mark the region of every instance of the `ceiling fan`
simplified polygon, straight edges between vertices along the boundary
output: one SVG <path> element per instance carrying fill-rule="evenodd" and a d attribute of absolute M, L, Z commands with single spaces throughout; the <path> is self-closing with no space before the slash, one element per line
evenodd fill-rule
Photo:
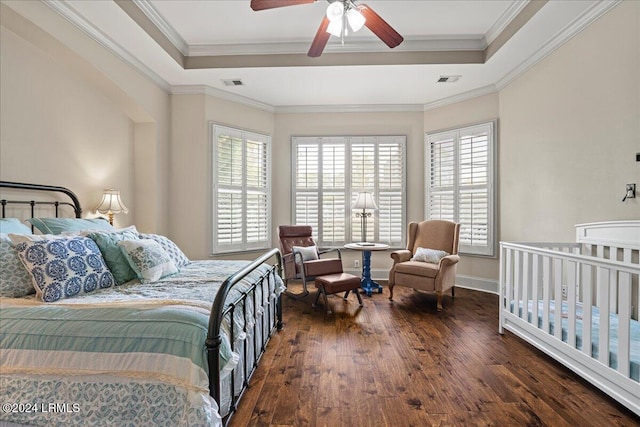
<path fill-rule="evenodd" d="M 371 8 L 365 4 L 356 4 L 354 0 L 327 0 L 329 4 L 326 15 L 323 19 L 308 52 L 308 57 L 320 57 L 331 35 L 340 37 L 344 44 L 344 36 L 348 34 L 349 30 L 356 32 L 364 25 L 368 28 L 390 48 L 396 47 L 405 39 Z M 317 0 L 251 0 L 251 8 L 256 11 L 295 5 L 313 3 Z"/>

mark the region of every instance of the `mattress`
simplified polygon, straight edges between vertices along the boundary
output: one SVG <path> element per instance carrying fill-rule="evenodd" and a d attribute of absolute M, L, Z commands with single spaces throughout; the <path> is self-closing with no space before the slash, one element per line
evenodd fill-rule
<path fill-rule="evenodd" d="M 181 269 L 180 273 L 153 283 L 134 282 L 54 303 L 43 303 L 33 298 L 1 299 L 0 340 L 0 401 L 12 404 L 0 413 L 0 420 L 33 425 L 62 426 L 100 425 L 137 426 L 220 426 L 220 410 L 209 394 L 208 367 L 205 343 L 212 302 L 225 278 L 248 264 L 243 261 L 195 261 Z M 233 322 L 227 321 L 223 323 L 223 340 L 220 358 L 221 378 L 224 382 L 243 356 L 235 350 L 243 340 L 251 339 L 247 333 L 263 312 L 268 300 L 285 290 L 282 282 L 278 277 L 276 281 L 266 281 L 268 289 L 257 288 L 256 298 L 248 298 L 247 310 L 234 310 Z M 233 301 L 269 268 L 263 266 L 230 291 L 227 301 Z"/>
<path fill-rule="evenodd" d="M 636 381 L 640 381 L 640 322 L 631 318 L 630 325 L 630 377 Z M 615 370 L 618 366 L 618 328 L 619 322 L 617 314 L 610 313 L 609 318 L 609 366 Z M 596 359 L 599 357 L 599 346 L 600 314 L 597 306 L 591 306 L 591 337 L 592 357 Z M 584 343 L 583 334 L 583 308 L 581 303 L 576 303 L 576 348 L 582 351 Z M 561 314 L 562 341 L 567 343 L 568 331 L 568 304 L 563 300 Z M 544 331 L 555 336 L 556 318 L 555 301 L 550 301 L 549 308 L 549 331 Z M 542 330 L 543 324 L 543 302 L 538 300 L 538 321 L 537 327 Z M 532 313 L 533 301 L 529 300 L 528 307 L 527 322 L 532 323 Z M 519 316 L 522 317 L 522 302 L 519 305 Z M 513 310 L 513 302 L 511 306 Z"/>

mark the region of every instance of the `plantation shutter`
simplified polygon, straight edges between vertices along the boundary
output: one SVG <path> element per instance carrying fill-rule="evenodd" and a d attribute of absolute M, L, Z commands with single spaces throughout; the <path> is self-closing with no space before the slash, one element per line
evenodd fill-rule
<path fill-rule="evenodd" d="M 268 136 L 242 131 L 222 126 L 213 125 L 214 140 L 213 145 L 214 184 L 213 205 L 213 245 L 214 253 L 270 248 L 270 201 L 269 140 Z"/>
<path fill-rule="evenodd" d="M 426 162 L 428 166 L 426 202 L 427 217 L 431 219 L 444 219 L 461 223 L 459 252 L 464 253 L 482 255 L 493 255 L 494 245 L 493 180 L 494 122 L 450 131 L 426 135 Z"/>
<path fill-rule="evenodd" d="M 405 156 L 406 136 L 355 136 L 351 137 L 293 137 L 293 216 L 295 223 L 311 225 L 314 231 L 314 237 L 322 247 L 340 246 L 348 242 L 361 240 L 361 222 L 351 207 L 360 191 L 372 192 L 378 208 L 367 221 L 367 240 L 387 243 L 395 247 L 403 246 L 405 232 Z"/>

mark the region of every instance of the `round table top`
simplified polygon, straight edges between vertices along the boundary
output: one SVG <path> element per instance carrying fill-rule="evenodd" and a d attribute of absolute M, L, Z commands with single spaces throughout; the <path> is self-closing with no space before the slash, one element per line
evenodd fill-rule
<path fill-rule="evenodd" d="M 354 250 L 365 251 L 378 251 L 385 250 L 389 249 L 389 245 L 381 243 L 368 243 L 364 244 L 360 243 L 349 243 L 344 245 L 345 248 Z"/>

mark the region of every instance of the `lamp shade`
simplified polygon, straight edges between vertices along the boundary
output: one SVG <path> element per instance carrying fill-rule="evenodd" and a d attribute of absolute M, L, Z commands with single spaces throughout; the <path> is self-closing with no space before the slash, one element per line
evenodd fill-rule
<path fill-rule="evenodd" d="M 353 209 L 372 210 L 376 210 L 377 206 L 375 202 L 371 193 L 367 192 L 360 192 L 357 196 L 356 200 L 352 207 Z"/>
<path fill-rule="evenodd" d="M 106 214 L 112 213 L 110 214 L 128 213 L 128 209 L 121 200 L 120 193 L 118 190 L 109 189 L 105 189 L 103 193 L 102 199 L 98 206 L 94 209 L 97 213 Z"/>

